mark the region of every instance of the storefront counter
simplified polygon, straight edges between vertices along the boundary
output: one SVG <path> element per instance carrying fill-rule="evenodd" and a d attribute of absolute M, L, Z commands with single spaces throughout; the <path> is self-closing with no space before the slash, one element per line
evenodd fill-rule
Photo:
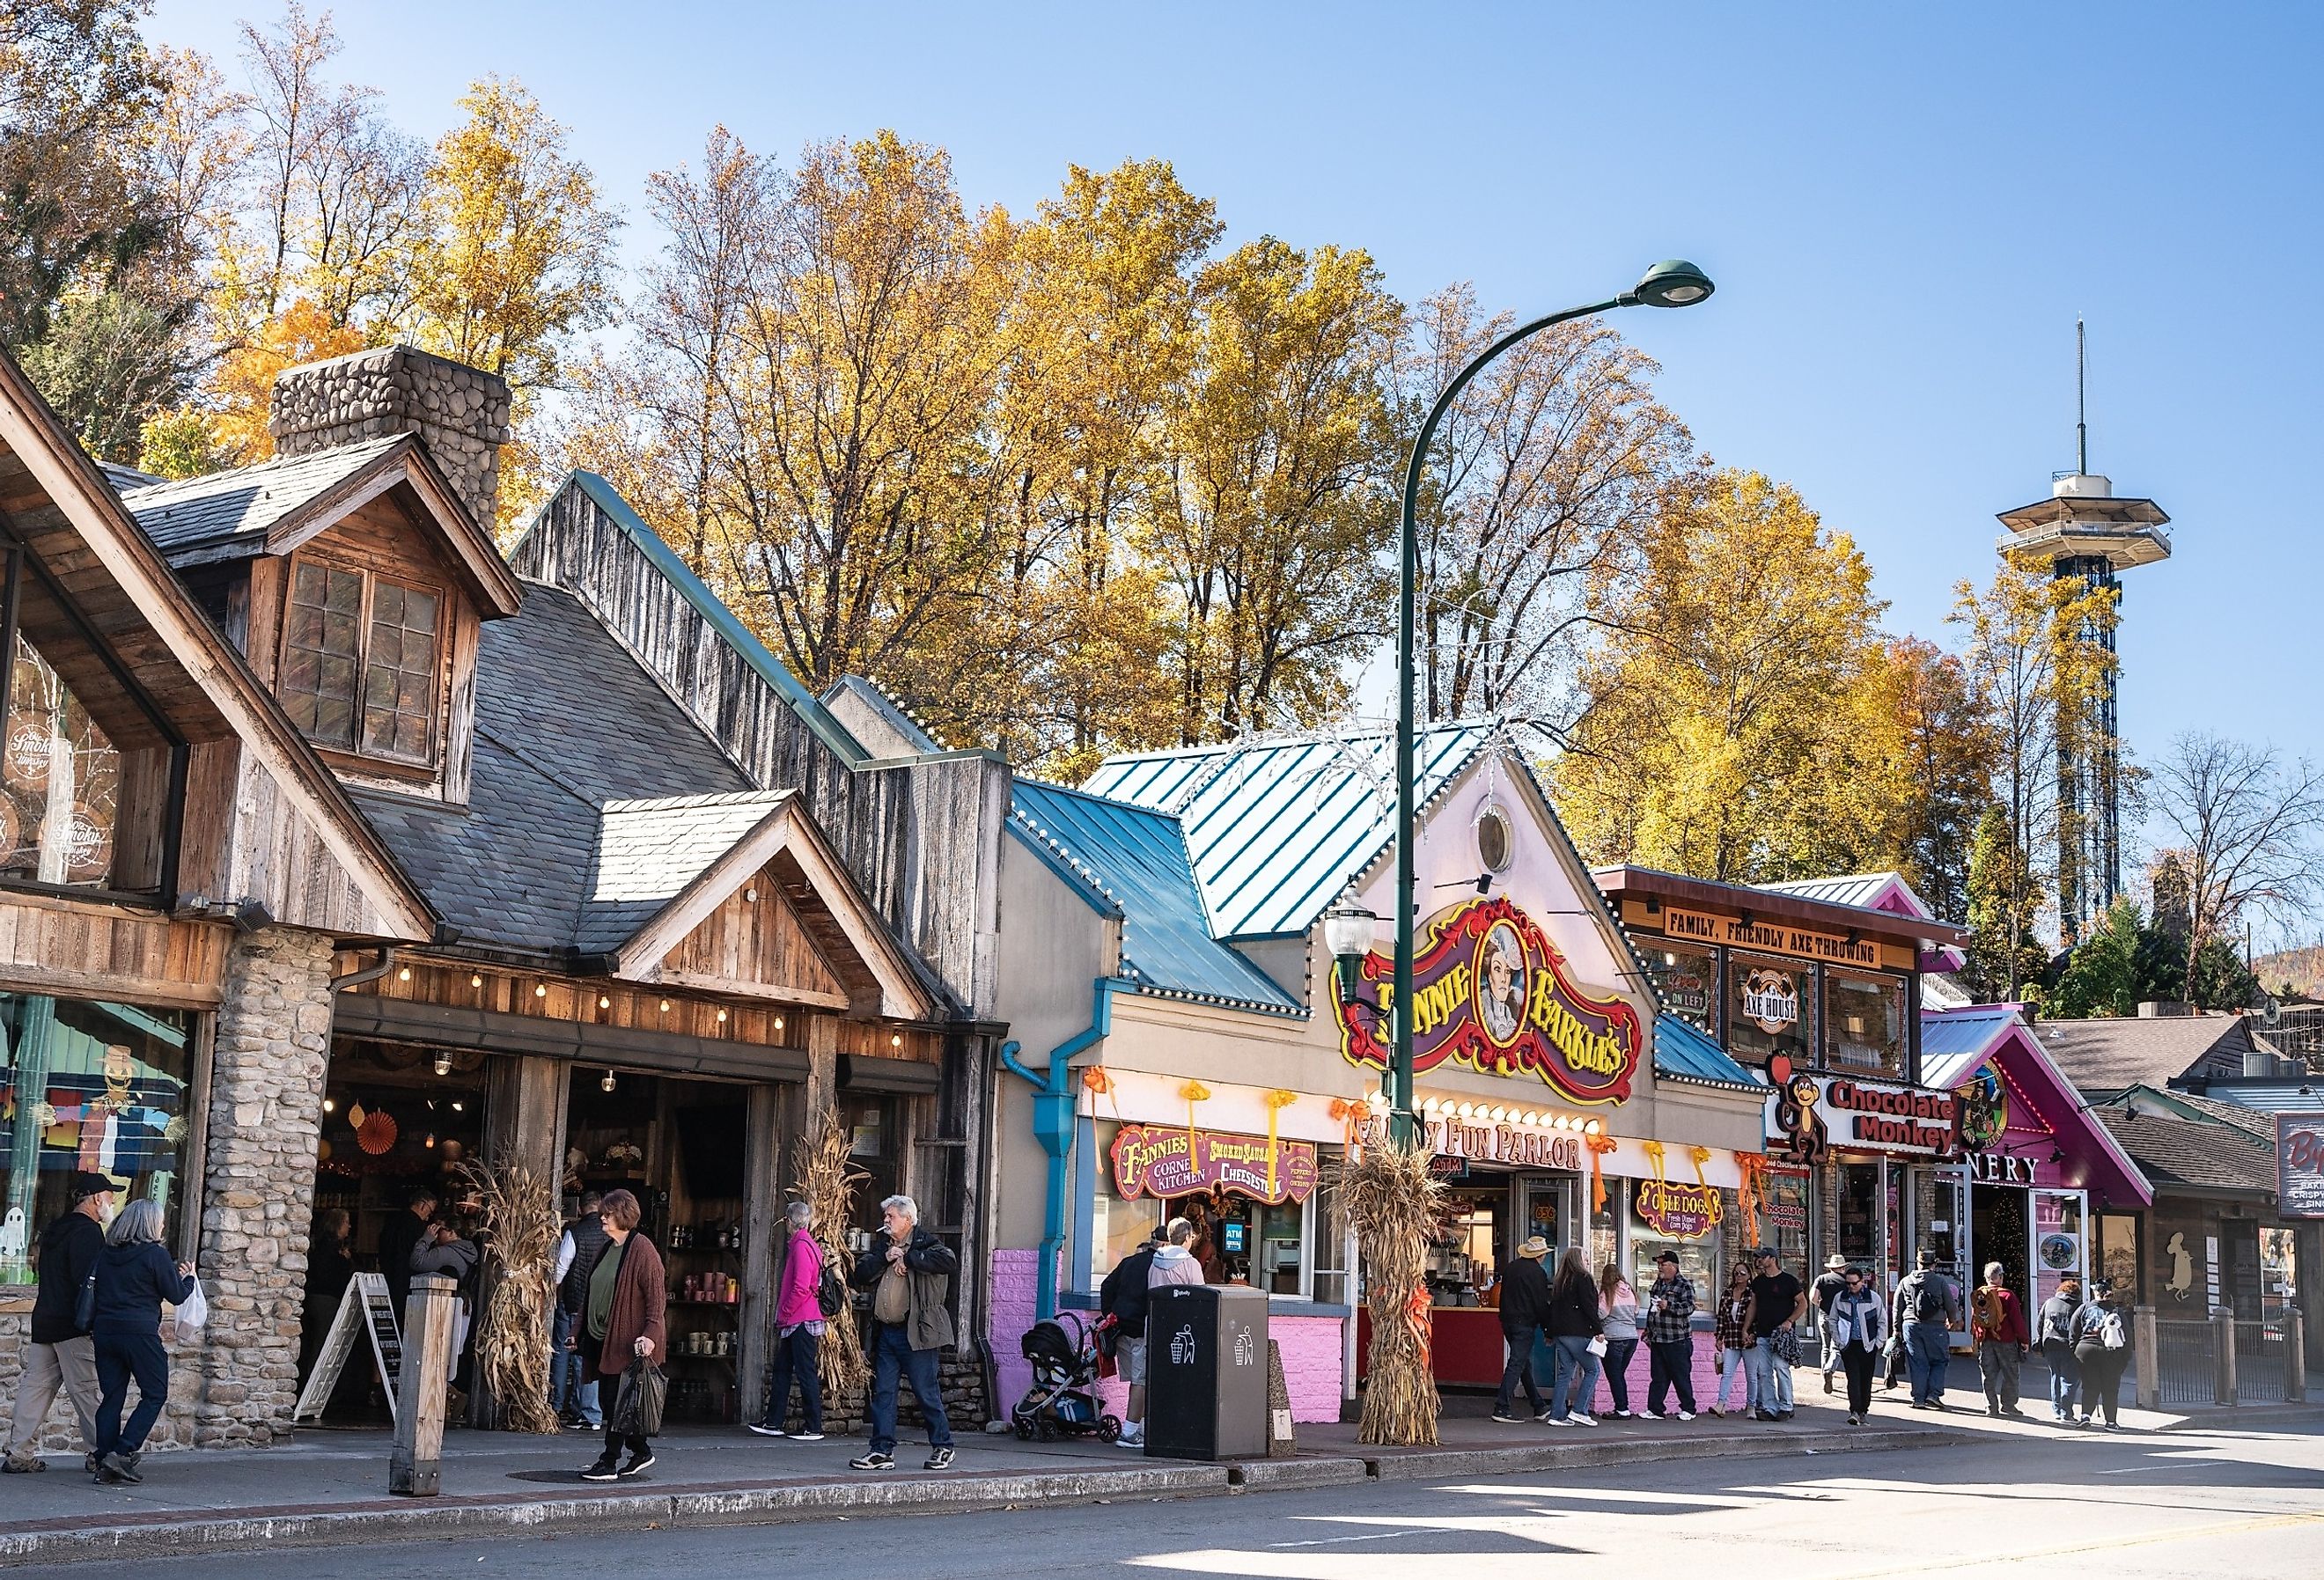
<path fill-rule="evenodd" d="M 1430 1354 L 1434 1377 L 1441 1384 L 1498 1388 L 1503 1373 L 1506 1352 L 1498 1310 L 1489 1307 L 1438 1307 L 1431 1309 Z M 1368 1371 L 1371 1329 L 1368 1309 L 1359 1313 L 1357 1357 L 1360 1372 Z"/>

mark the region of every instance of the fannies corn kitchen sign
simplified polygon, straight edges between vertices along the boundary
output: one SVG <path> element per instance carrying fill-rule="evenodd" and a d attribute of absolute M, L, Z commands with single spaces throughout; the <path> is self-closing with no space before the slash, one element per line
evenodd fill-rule
<path fill-rule="evenodd" d="M 1274 1189 L 1268 1189 L 1269 1142 L 1263 1137 L 1167 1127 L 1124 1123 L 1113 1141 L 1110 1156 L 1118 1193 L 1125 1199 L 1178 1197 L 1222 1186 L 1248 1197 L 1272 1203 L 1305 1201 L 1319 1178 L 1317 1150 L 1312 1142 L 1281 1140 L 1275 1143 Z"/>
<path fill-rule="evenodd" d="M 1504 897 L 1465 901 L 1431 919 L 1416 947 L 1412 1022 L 1415 1072 L 1424 1074 L 1449 1062 L 1490 1075 L 1531 1075 L 1576 1104 L 1616 1104 L 1626 1101 L 1645 1041 L 1637 1011 L 1622 999 L 1591 997 L 1572 983 L 1563 956 L 1534 920 Z M 1333 1003 L 1342 1027 L 1342 1056 L 1356 1066 L 1386 1066 L 1394 969 L 1392 956 L 1375 950 L 1361 962 L 1360 974 L 1379 1002 L 1345 1003 L 1337 971 L 1331 974 Z"/>

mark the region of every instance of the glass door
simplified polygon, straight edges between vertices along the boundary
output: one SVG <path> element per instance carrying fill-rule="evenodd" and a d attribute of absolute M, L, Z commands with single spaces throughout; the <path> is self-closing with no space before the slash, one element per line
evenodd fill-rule
<path fill-rule="evenodd" d="M 2037 1312 L 2067 1277 L 2075 1278 L 2089 1287 L 2089 1260 L 2085 1193 L 2077 1191 L 2033 1190 L 2032 1254 L 2030 1264 L 2034 1270 L 2033 1301 Z"/>
<path fill-rule="evenodd" d="M 1537 1235 L 1547 1241 L 1554 1259 L 1567 1247 L 1582 1243 L 1582 1227 L 1578 1211 L 1575 1178 L 1557 1176 L 1526 1176 L 1520 1178 L 1516 1187 L 1523 1198 L 1518 1239 Z"/>

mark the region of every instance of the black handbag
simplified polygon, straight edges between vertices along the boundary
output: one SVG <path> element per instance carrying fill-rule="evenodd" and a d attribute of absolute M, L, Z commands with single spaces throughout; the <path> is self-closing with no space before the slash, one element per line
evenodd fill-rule
<path fill-rule="evenodd" d="M 646 1356 L 634 1357 L 622 1375 L 611 1428 L 622 1436 L 650 1437 L 659 1434 L 662 1423 L 668 1387 L 667 1374 Z"/>
<path fill-rule="evenodd" d="M 92 1266 L 77 1296 L 74 1318 L 76 1330 L 81 1334 L 88 1334 L 93 1326 L 96 1299 L 97 1270 Z"/>

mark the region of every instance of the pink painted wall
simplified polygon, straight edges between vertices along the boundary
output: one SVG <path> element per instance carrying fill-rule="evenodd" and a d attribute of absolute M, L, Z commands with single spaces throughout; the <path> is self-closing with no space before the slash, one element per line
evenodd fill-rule
<path fill-rule="evenodd" d="M 1000 1393 L 994 1414 L 1003 1419 L 1031 1385 L 1031 1369 L 1021 1354 L 1021 1340 L 1037 1319 L 1038 1251 L 1001 1249 L 992 1254 L 989 1305 Z M 1281 1352 L 1295 1422 L 1336 1421 L 1340 1416 L 1342 1320 L 1335 1317 L 1269 1317 L 1269 1335 Z M 1104 1410 L 1120 1416 L 1126 1403 L 1127 1387 L 1116 1378 L 1101 1381 L 1098 1391 Z"/>

